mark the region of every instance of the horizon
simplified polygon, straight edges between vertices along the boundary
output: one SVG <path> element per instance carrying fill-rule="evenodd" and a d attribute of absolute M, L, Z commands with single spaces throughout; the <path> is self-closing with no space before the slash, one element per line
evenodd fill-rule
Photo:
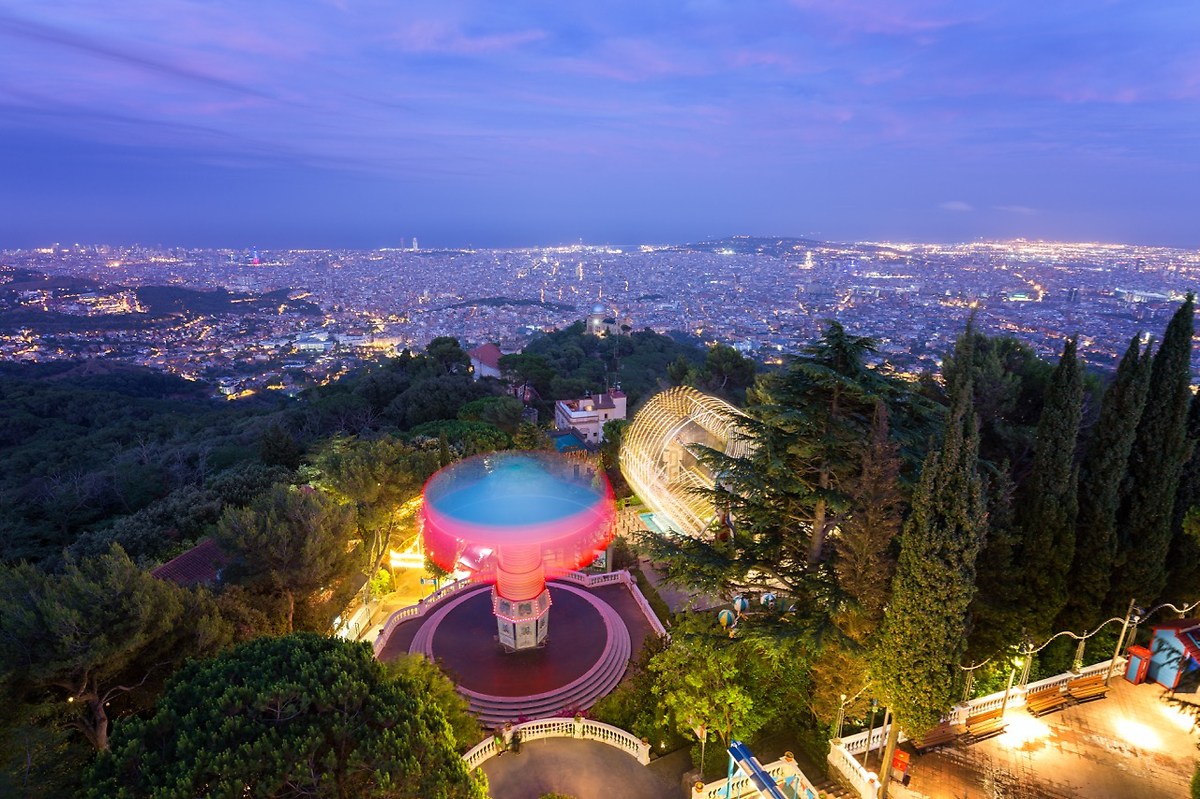
<path fill-rule="evenodd" d="M 267 248 L 381 248 L 418 238 L 438 247 L 514 248 L 547 241 L 696 241 L 718 230 L 787 230 L 822 241 L 964 242 L 1018 237 L 1059 241 L 1113 239 L 1145 246 L 1200 248 L 1193 187 L 1200 172 L 1200 74 L 1193 54 L 1200 18 L 1186 1 L 1035 8 L 1015 0 L 986 0 L 967 9 L 948 0 L 735 3 L 711 2 L 682 6 L 619 2 L 599 8 L 499 7 L 473 0 L 388 7 L 329 3 L 123 2 L 109 6 L 67 0 L 0 11 L 0 166 L 8 189 L 0 195 L 0 248 L 30 248 L 47 241 L 172 241 L 209 248 L 217 240 Z"/>
<path fill-rule="evenodd" d="M 413 251 L 410 240 L 403 245 L 355 246 L 329 245 L 321 246 L 257 245 L 253 243 L 235 245 L 223 244 L 192 244 L 139 241 L 45 242 L 23 247 L 0 247 L 0 252 L 35 252 L 52 248 L 147 248 L 205 250 L 228 252 L 247 252 L 252 250 L 290 252 L 352 251 L 365 252 L 409 252 L 428 253 L 442 251 L 504 251 L 592 249 L 611 247 L 683 248 L 743 239 L 783 241 L 810 241 L 818 245 L 838 246 L 917 247 L 1009 246 L 1021 244 L 1104 248 L 1109 247 L 1127 247 L 1188 252 L 1200 251 L 1200 246 L 1181 246 L 1144 242 L 1013 237 L 1009 238 L 978 238 L 971 240 L 885 240 L 879 239 L 845 240 L 823 239 L 799 235 L 744 234 L 739 233 L 682 241 L 632 241 L 598 240 L 555 243 L 501 245 L 465 244 L 424 244 L 418 239 L 419 249 Z"/>

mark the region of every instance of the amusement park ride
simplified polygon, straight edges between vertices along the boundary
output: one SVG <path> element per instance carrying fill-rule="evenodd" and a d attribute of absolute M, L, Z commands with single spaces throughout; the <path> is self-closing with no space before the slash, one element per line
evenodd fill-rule
<path fill-rule="evenodd" d="M 512 652 L 545 646 L 548 634 L 551 599 L 546 581 L 589 565 L 612 539 L 615 508 L 612 490 L 604 472 L 586 463 L 550 453 L 503 452 L 470 458 L 442 469 L 426 484 L 422 514 L 425 550 L 438 566 L 450 572 L 467 565 L 476 581 L 492 583 L 492 604 L 502 648 Z"/>

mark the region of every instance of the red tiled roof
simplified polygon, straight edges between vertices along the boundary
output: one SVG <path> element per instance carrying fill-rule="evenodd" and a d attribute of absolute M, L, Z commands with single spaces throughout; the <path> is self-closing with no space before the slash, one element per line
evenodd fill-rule
<path fill-rule="evenodd" d="M 191 549 L 154 569 L 151 573 L 155 577 L 186 587 L 212 583 L 216 581 L 222 568 L 229 562 L 230 556 L 224 552 L 214 539 L 206 538 Z"/>
<path fill-rule="evenodd" d="M 484 365 L 497 370 L 499 369 L 499 360 L 502 354 L 501 351 L 497 345 L 489 342 L 473 349 L 467 352 L 468 356 Z"/>

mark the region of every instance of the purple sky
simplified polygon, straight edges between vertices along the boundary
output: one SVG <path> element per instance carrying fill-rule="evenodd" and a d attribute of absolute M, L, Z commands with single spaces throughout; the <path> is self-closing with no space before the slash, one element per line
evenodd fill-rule
<path fill-rule="evenodd" d="M 418 235 L 423 245 L 671 242 L 737 233 L 805 235 L 828 239 L 960 240 L 1019 236 L 1200 246 L 1200 9 L 1194 0 L 911 0 L 500 2 L 312 0 L 0 0 L 0 248 L 60 242 L 133 242 L 218 246 L 392 246 Z"/>

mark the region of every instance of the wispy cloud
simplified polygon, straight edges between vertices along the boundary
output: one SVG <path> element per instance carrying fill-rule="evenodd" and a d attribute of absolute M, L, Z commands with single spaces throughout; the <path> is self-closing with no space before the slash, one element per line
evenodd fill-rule
<path fill-rule="evenodd" d="M 278 0 L 126 0 L 113 4 L 74 0 L 4 5 L 0 2 L 0 97 L 8 97 L 0 128 L 40 131 L 46 140 L 76 140 L 166 152 L 179 147 L 227 164 L 247 163 L 266 151 L 286 153 L 293 163 L 366 173 L 419 191 L 441 191 L 436 181 L 450 169 L 467 185 L 495 192 L 513 178 L 584 187 L 609 181 L 612 195 L 639 185 L 627 208 L 657 213 L 649 199 L 688 185 L 744 201 L 737 212 L 766 219 L 801 219 L 835 208 L 793 188 L 817 182 L 832 195 L 870 191 L 884 217 L 924 215 L 958 236 L 989 224 L 1026 228 L 1069 213 L 1079 219 L 1102 201 L 1116 207 L 1151 192 L 1150 182 L 1200 172 L 1200 63 L 1193 43 L 1200 37 L 1200 18 L 1186 2 L 1029 5 L 1025 0 L 904 0 L 785 0 L 763 3 L 703 2 L 666 6 L 630 0 L 596 4 L 497 4 L 488 0 L 411 0 L 401 4 Z M 1034 197 L 1043 209 L 980 199 L 942 199 L 986 185 L 988 197 Z M 677 207 L 698 202 L 694 187 Z"/>
<path fill-rule="evenodd" d="M 468 33 L 456 24 L 443 20 L 413 20 L 403 25 L 391 37 L 399 46 L 402 51 L 410 53 L 467 56 L 485 55 L 508 52 L 545 39 L 548 34 L 542 29 L 528 29 L 486 33 Z"/>
<path fill-rule="evenodd" d="M 77 34 L 61 28 L 11 16 L 0 15 L 0 35 L 36 42 L 83 54 L 138 70 L 236 93 L 265 96 L 264 92 L 253 87 L 217 76 L 199 71 L 177 62 L 135 51 L 127 42 L 120 45 L 105 40 Z"/>

